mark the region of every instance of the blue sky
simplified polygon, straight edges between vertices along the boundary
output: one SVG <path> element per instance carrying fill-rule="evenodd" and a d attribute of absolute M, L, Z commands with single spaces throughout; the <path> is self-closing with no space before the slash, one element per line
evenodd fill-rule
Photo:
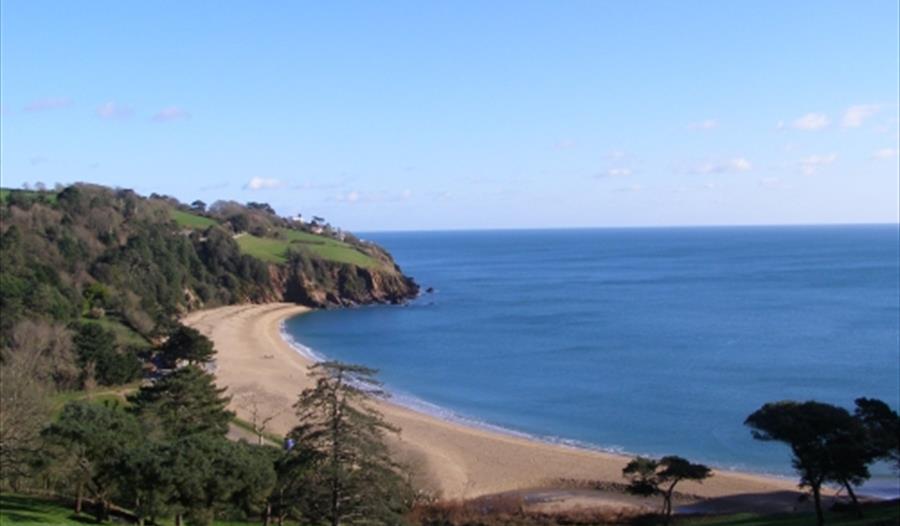
<path fill-rule="evenodd" d="M 2 185 L 87 181 L 173 195 L 181 199 L 267 201 L 283 214 L 321 215 L 338 225 L 357 230 L 871 222 L 898 221 L 898 3 L 894 1 L 639 1 L 217 2 L 2 1 L 0 16 L 0 101 L 2 105 Z"/>

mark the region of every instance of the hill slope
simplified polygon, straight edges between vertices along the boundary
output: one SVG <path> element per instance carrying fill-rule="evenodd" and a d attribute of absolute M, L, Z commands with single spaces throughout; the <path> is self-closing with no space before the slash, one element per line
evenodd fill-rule
<path fill-rule="evenodd" d="M 0 307 L 2 313 L 0 345 L 12 338 L 12 329 L 22 320 L 37 318 L 66 324 L 87 318 L 96 319 L 131 339 L 152 339 L 165 331 L 179 314 L 203 307 L 245 302 L 291 301 L 314 307 L 344 306 L 371 303 L 398 303 L 415 296 L 419 289 L 413 280 L 403 275 L 386 250 L 320 223 L 309 225 L 278 217 L 268 205 L 260 203 L 217 202 L 208 208 L 197 200 L 190 207 L 166 196 L 141 197 L 132 191 L 78 183 L 55 191 L 30 191 L 4 190 L 0 195 Z"/>

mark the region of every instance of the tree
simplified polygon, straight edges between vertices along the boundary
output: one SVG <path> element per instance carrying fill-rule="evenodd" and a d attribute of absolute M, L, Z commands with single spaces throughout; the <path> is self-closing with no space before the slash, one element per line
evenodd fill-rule
<path fill-rule="evenodd" d="M 165 461 L 166 447 L 159 442 L 144 440 L 129 450 L 117 463 L 116 471 L 122 497 L 128 502 L 136 517 L 140 526 L 148 519 L 151 524 L 156 522 L 156 518 L 167 514 L 174 487 L 171 471 Z"/>
<path fill-rule="evenodd" d="M 230 398 L 223 396 L 225 389 L 216 387 L 212 376 L 193 364 L 179 369 L 149 385 L 143 386 L 129 398 L 131 405 L 130 410 L 143 420 L 149 423 L 151 428 L 158 426 L 167 437 L 179 437 L 195 434 L 210 434 L 224 436 L 228 429 L 228 425 L 234 414 L 226 409 Z"/>
<path fill-rule="evenodd" d="M 703 464 L 694 464 L 679 456 L 666 456 L 659 460 L 639 456 L 629 462 L 623 470 L 623 476 L 629 479 L 628 492 L 636 495 L 645 496 L 659 495 L 663 497 L 663 511 L 666 525 L 670 521 L 672 510 L 672 498 L 676 485 L 683 480 L 691 480 L 700 482 L 712 475 L 711 469 Z"/>
<path fill-rule="evenodd" d="M 74 512 L 81 513 L 83 497 L 86 491 L 94 500 L 94 513 L 98 522 L 106 520 L 109 514 L 111 496 L 118 480 L 118 464 L 127 453 L 129 448 L 139 440 L 141 433 L 137 422 L 132 416 L 113 406 L 83 402 L 71 402 L 64 407 L 59 419 L 42 432 L 51 447 L 50 454 L 63 460 L 68 459 L 73 470 L 69 477 L 75 485 L 76 500 Z"/>
<path fill-rule="evenodd" d="M 411 503 L 402 496 L 412 494 L 396 464 L 390 459 L 385 442 L 386 433 L 397 433 L 370 404 L 370 397 L 382 395 L 381 384 L 374 379 L 375 369 L 335 362 L 323 362 L 312 365 L 309 370 L 316 384 L 301 393 L 295 407 L 300 424 L 292 430 L 289 436 L 297 444 L 288 455 L 301 460 L 295 466 L 303 473 L 306 489 L 297 507 L 305 520 L 315 523 L 324 522 L 333 526 L 344 524 L 394 524 Z"/>
<path fill-rule="evenodd" d="M 759 440 L 783 442 L 791 448 L 793 466 L 800 476 L 800 487 L 809 487 L 813 494 L 818 524 L 825 524 L 821 503 L 821 485 L 831 479 L 845 485 L 855 500 L 850 486 L 868 478 L 867 464 L 871 461 L 857 442 L 861 439 L 858 433 L 858 422 L 844 409 L 828 404 L 811 401 L 805 402 L 783 401 L 766 404 L 747 418 L 744 424 L 750 427 L 754 438 Z"/>
<path fill-rule="evenodd" d="M 892 463 L 896 470 L 900 470 L 900 415 L 881 400 L 865 398 L 860 398 L 855 401 L 856 408 L 854 414 L 862 423 L 865 427 L 868 435 L 868 442 L 873 451 L 875 457 Z"/>
<path fill-rule="evenodd" d="M 115 334 L 110 330 L 105 329 L 96 322 L 82 323 L 73 340 L 75 344 L 79 363 L 82 369 L 82 385 L 86 382 L 89 376 L 88 372 L 92 370 L 98 383 L 105 385 L 116 385 L 128 382 L 140 376 L 141 364 L 140 360 L 131 352 L 123 352 L 116 347 Z"/>
<path fill-rule="evenodd" d="M 238 233 L 247 231 L 250 225 L 250 221 L 247 215 L 242 213 L 229 217 L 228 221 L 231 225 L 234 232 Z"/>
<path fill-rule="evenodd" d="M 170 367 L 175 367 L 179 361 L 183 360 L 191 364 L 197 364 L 206 363 L 212 360 L 216 352 L 210 339 L 195 329 L 184 325 L 179 325 L 166 341 L 161 350 L 161 356 L 164 363 Z"/>
<path fill-rule="evenodd" d="M 18 479 L 26 477 L 30 474 L 30 465 L 40 451 L 40 433 L 49 418 L 48 389 L 33 373 L 34 367 L 27 360 L 27 356 L 21 353 L 4 357 L 4 361 L 0 370 L 0 477 L 15 487 Z"/>
<path fill-rule="evenodd" d="M 206 203 L 203 201 L 198 199 L 198 200 L 193 201 L 190 206 L 193 211 L 202 213 L 206 211 Z"/>
<path fill-rule="evenodd" d="M 277 482 L 275 464 L 280 455 L 280 451 L 272 446 L 253 445 L 242 442 L 232 443 L 231 466 L 228 471 L 230 476 L 234 477 L 238 483 L 233 489 L 228 502 L 243 513 L 245 517 L 259 513 L 268 520 L 271 513 L 268 500 Z"/>

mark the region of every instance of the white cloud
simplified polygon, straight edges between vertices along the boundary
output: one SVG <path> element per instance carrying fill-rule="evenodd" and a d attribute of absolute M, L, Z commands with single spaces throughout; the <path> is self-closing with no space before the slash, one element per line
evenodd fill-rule
<path fill-rule="evenodd" d="M 748 171 L 752 169 L 752 165 L 750 161 L 744 158 L 734 158 L 729 161 L 729 167 L 735 171 L 742 172 Z"/>
<path fill-rule="evenodd" d="M 127 118 L 131 116 L 132 110 L 130 107 L 124 106 L 113 101 L 109 101 L 99 106 L 96 110 L 96 114 L 103 119 L 114 119 Z"/>
<path fill-rule="evenodd" d="M 857 105 L 851 106 L 845 111 L 842 122 L 842 126 L 847 127 L 861 127 L 865 120 L 877 113 L 880 109 L 879 105 L 866 104 L 864 105 Z"/>
<path fill-rule="evenodd" d="M 878 160 L 883 160 L 890 159 L 898 155 L 898 150 L 894 148 L 884 148 L 877 150 L 872 154 L 872 158 Z"/>
<path fill-rule="evenodd" d="M 718 127 L 718 122 L 714 119 L 707 119 L 700 121 L 691 123 L 686 127 L 690 130 L 710 130 Z"/>
<path fill-rule="evenodd" d="M 170 106 L 162 109 L 153 115 L 153 120 L 159 122 L 165 122 L 190 118 L 190 114 L 182 108 L 174 106 Z"/>
<path fill-rule="evenodd" d="M 792 127 L 796 129 L 805 130 L 817 130 L 822 129 L 828 126 L 830 122 L 827 116 L 821 113 L 809 113 L 798 118 L 792 122 Z"/>
<path fill-rule="evenodd" d="M 706 174 L 717 174 L 747 172 L 752 169 L 752 163 L 744 157 L 737 157 L 723 161 L 708 161 L 693 167 L 688 170 L 689 173 L 705 175 Z"/>
<path fill-rule="evenodd" d="M 610 168 L 599 174 L 595 177 L 601 178 L 610 177 L 624 177 L 632 175 L 632 170 L 628 168 Z"/>
<path fill-rule="evenodd" d="M 805 175 L 810 176 L 815 174 L 819 168 L 833 163 L 837 158 L 837 154 L 833 153 L 823 155 L 813 155 L 805 158 L 800 161 L 801 172 Z"/>
<path fill-rule="evenodd" d="M 50 98 L 37 99 L 30 102 L 23 109 L 28 112 L 32 112 L 56 109 L 68 107 L 72 105 L 72 100 L 67 97 L 48 97 Z"/>
<path fill-rule="evenodd" d="M 248 181 L 244 187 L 246 189 L 255 191 L 265 189 L 273 189 L 282 187 L 283 185 L 282 181 L 274 178 L 253 177 Z"/>
<path fill-rule="evenodd" d="M 399 192 L 363 192 L 354 190 L 340 193 L 334 196 L 334 201 L 350 204 L 372 204 L 406 202 L 414 196 L 412 189 L 405 189 Z"/>

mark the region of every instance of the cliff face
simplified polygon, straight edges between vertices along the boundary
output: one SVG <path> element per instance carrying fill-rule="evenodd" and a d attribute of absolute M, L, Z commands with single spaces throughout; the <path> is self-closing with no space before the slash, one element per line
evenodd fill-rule
<path fill-rule="evenodd" d="M 378 267 L 364 267 L 315 259 L 296 258 L 286 265 L 270 265 L 269 269 L 271 280 L 277 300 L 291 302 L 318 308 L 342 307 L 369 304 L 398 304 L 416 297 L 419 291 L 419 287 L 414 280 L 402 274 L 394 264 Z"/>

